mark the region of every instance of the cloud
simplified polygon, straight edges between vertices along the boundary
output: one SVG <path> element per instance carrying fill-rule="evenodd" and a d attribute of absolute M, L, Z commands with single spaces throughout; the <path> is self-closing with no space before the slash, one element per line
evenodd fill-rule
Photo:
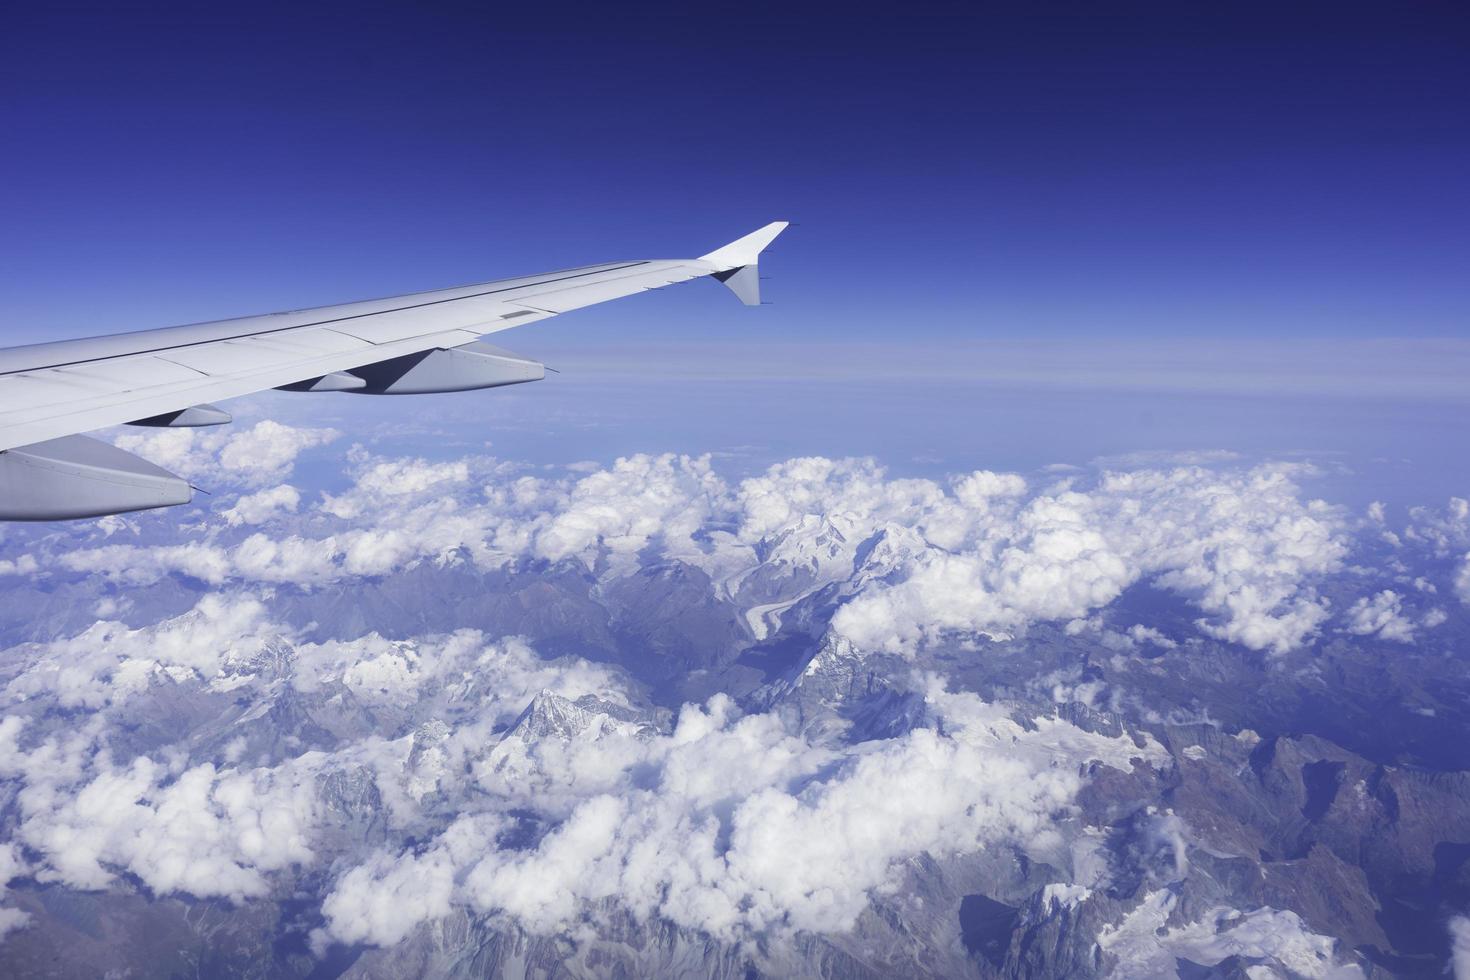
<path fill-rule="evenodd" d="M 4 688 L 5 699 L 15 704 L 48 697 L 62 708 L 100 711 L 138 695 L 155 683 L 218 685 L 229 690 L 254 677 L 264 656 L 286 655 L 273 669 L 296 690 L 310 693 L 338 684 L 366 702 L 412 704 L 432 695 L 471 702 L 482 717 L 493 724 L 511 721 L 539 691 L 574 699 L 594 694 L 614 705 L 629 705 L 620 674 L 615 668 L 576 658 L 544 660 L 524 638 L 513 636 L 492 640 L 476 628 L 393 641 L 373 632 L 349 641 L 305 642 L 291 628 L 272 619 L 260 597 L 247 593 L 208 593 L 187 612 L 137 629 L 115 621 L 100 621 L 77 634 L 45 643 L 23 644 L 2 652 L 16 675 Z"/>
<path fill-rule="evenodd" d="M 472 704 L 478 717 L 492 724 L 505 724 L 521 712 L 537 693 L 545 691 L 574 700 L 594 693 L 616 704 L 628 704 L 620 676 L 613 668 L 576 658 L 542 660 L 523 638 L 511 636 L 492 641 L 477 629 L 461 629 L 453 633 L 393 641 L 372 633 L 353 640 L 295 644 L 290 677 L 291 686 L 300 691 L 318 691 L 339 683 L 367 703 L 412 705 L 423 698 L 439 697 Z"/>
<path fill-rule="evenodd" d="M 469 772 L 469 761 L 495 741 L 491 732 L 513 720 L 537 693 L 576 699 L 593 695 L 615 708 L 628 702 L 617 670 L 577 659 L 544 661 L 519 637 L 490 642 L 474 629 L 395 642 L 371 633 L 352 642 L 305 643 L 271 619 L 254 595 L 208 595 L 184 614 L 141 628 L 103 621 L 70 638 L 13 648 L 5 653 L 17 672 L 2 694 L 5 706 L 38 713 L 0 715 L 0 779 L 16 780 L 13 841 L 36 854 L 35 877 L 83 889 L 109 888 L 120 871 L 134 875 L 156 894 L 177 893 L 242 901 L 270 894 L 274 874 L 316 861 L 312 839 L 342 816 L 324 810 L 321 793 L 328 773 L 370 770 L 390 812 L 415 820 L 418 801 L 447 774 Z M 218 691 L 254 708 L 234 715 L 236 725 L 265 712 L 285 688 L 375 706 L 447 710 L 466 719 L 453 733 L 445 726 L 439 747 L 414 748 L 423 732 L 390 742 L 371 734 L 329 752 L 307 752 L 273 766 L 238 766 L 243 750 L 229 747 L 219 753 L 225 762 L 189 763 L 184 745 L 130 757 L 118 753 L 131 738 L 116 718 L 123 705 L 156 687 L 170 689 L 160 704 L 185 702 L 191 692 Z M 0 873 L 10 868 L 15 851 L 0 850 Z M 473 792 L 462 776 L 456 799 Z M 16 917 L 0 909 L 0 927 Z M 49 711 L 48 700 L 68 713 Z"/>
<path fill-rule="evenodd" d="M 14 575 L 27 576 L 34 575 L 39 569 L 39 564 L 34 556 L 26 554 L 13 559 L 0 559 L 0 576 L 9 576 Z"/>
<path fill-rule="evenodd" d="M 641 551 L 657 540 L 671 557 L 696 557 L 702 552 L 692 539 L 710 521 L 726 492 L 723 482 L 713 473 L 708 456 L 695 458 L 666 454 L 658 456 L 640 455 L 618 459 L 611 468 L 581 478 L 568 490 L 565 499 L 533 534 L 531 550 L 535 556 L 553 561 L 579 556 L 590 565 L 601 555 L 622 568 L 629 568 Z"/>
<path fill-rule="evenodd" d="M 457 867 L 472 861 L 475 853 L 490 847 L 504 821 L 494 815 L 487 817 L 460 817 L 424 853 L 395 856 L 381 853 L 344 874 L 321 907 L 326 926 L 314 932 L 310 940 L 317 955 L 323 955 L 332 942 L 389 946 L 404 940 L 420 924 L 447 916 L 451 912 Z"/>
<path fill-rule="evenodd" d="M 87 890 L 109 887 L 118 868 L 136 876 L 157 894 L 183 892 L 201 897 L 223 897 L 237 902 L 269 892 L 267 874 L 314 859 L 307 840 L 317 807 L 317 758 L 309 754 L 275 769 L 218 769 L 212 764 L 174 767 L 141 755 L 126 765 L 115 765 L 104 745 L 108 726 L 100 713 L 82 724 L 23 744 L 27 721 L 13 714 L 0 719 L 0 776 L 19 780 L 17 841 L 40 856 L 33 877 Z"/>
<path fill-rule="evenodd" d="M 922 859 L 1014 849 L 1068 877 L 1046 893 L 1059 908 L 1089 902 L 1094 878 L 1079 871 L 1079 793 L 1100 769 L 1169 764 L 1156 741 L 1099 734 L 914 677 L 906 694 L 924 706 L 861 744 L 777 710 L 744 710 L 723 694 L 661 714 L 619 669 L 574 658 L 544 661 L 527 640 L 470 629 L 310 642 L 271 615 L 274 595 L 300 624 L 352 590 L 352 581 L 437 562 L 539 577 L 546 562 L 597 589 L 671 558 L 710 573 L 711 600 L 765 624 L 821 631 L 832 609 L 828 648 L 913 655 L 930 643 L 972 658 L 986 655 L 969 634 L 1014 634 L 1051 620 L 1112 650 L 1187 655 L 1189 626 L 1137 623 L 1139 603 L 1106 610 L 1126 589 L 1149 584 L 1193 604 L 1202 634 L 1276 653 L 1311 639 L 1330 614 L 1318 581 L 1344 568 L 1355 526 L 1342 511 L 1304 496 L 1304 467 L 1195 465 L 1088 474 L 1034 486 L 1020 475 L 978 471 L 943 480 L 897 479 L 872 460 L 794 459 L 740 481 L 722 479 L 708 456 L 631 455 L 606 468 L 549 476 L 481 457 L 449 461 L 379 458 L 353 451 L 350 488 L 312 501 L 291 485 L 261 485 L 179 540 L 121 521 L 76 550 L 37 548 L 40 572 L 94 575 L 131 587 L 182 574 L 214 587 L 190 612 L 140 627 L 145 591 L 96 605 L 105 620 L 63 639 L 11 648 L 0 714 L 0 776 L 14 782 L 11 859 L 42 880 L 105 889 L 130 874 L 152 891 L 246 901 L 330 884 L 313 944 L 390 945 L 457 910 L 543 934 L 587 935 L 619 917 L 668 923 L 726 941 L 848 931 Z M 1183 913 L 1116 924 L 1115 955 L 1215 957 L 1233 950 L 1317 969 L 1337 952 L 1286 912 L 1220 908 L 1182 926 Z M 1406 642 L 1443 612 L 1416 613 L 1413 593 L 1382 590 L 1335 611 L 1346 631 Z M 134 730 L 145 706 L 180 704 L 196 691 L 217 696 L 219 732 L 200 724 L 185 737 Z M 1163 882 L 1187 875 L 1187 828 L 1171 813 L 1149 813 L 1139 835 Z M 1122 695 L 1075 664 L 1036 680 L 1059 699 L 1115 708 Z M 349 815 L 322 790 L 351 777 L 349 800 L 373 799 L 373 834 L 354 838 Z M 308 719 L 289 735 L 260 734 L 277 713 Z M 312 604 L 298 592 L 348 582 Z M 1453 544 L 1454 511 L 1436 527 Z"/>
<path fill-rule="evenodd" d="M 229 436 L 218 450 L 219 468 L 229 475 L 237 475 L 242 480 L 257 484 L 279 479 L 288 473 L 297 456 L 305 450 L 327 444 L 339 437 L 340 433 L 330 428 L 297 428 L 265 419 L 247 430 Z"/>
<path fill-rule="evenodd" d="M 1346 613 L 1347 632 L 1357 635 L 1376 635 L 1383 639 L 1405 644 L 1414 642 L 1415 624 L 1403 615 L 1402 598 L 1393 590 L 1383 590 L 1370 598 L 1364 597 L 1356 600 Z"/>
<path fill-rule="evenodd" d="M 205 428 L 167 428 L 137 432 L 127 431 L 115 437 L 114 442 L 120 448 L 137 454 L 193 482 L 214 484 L 219 487 L 256 487 L 278 482 L 289 474 L 298 455 L 307 450 L 327 444 L 341 435 L 334 429 L 295 427 L 264 419 L 248 429 L 236 429 L 226 426 Z"/>
<path fill-rule="evenodd" d="M 1341 513 L 1319 502 L 1302 502 L 1289 467 L 1267 466 L 1223 473 L 1197 468 L 1105 474 L 1093 488 L 1035 495 L 1011 519 L 981 523 L 968 547 L 958 552 L 932 549 L 916 560 L 903 581 L 866 590 L 842 608 L 833 619 L 833 628 L 859 647 L 906 654 L 945 631 L 1003 632 L 1023 628 L 1032 621 L 1079 618 L 1115 599 L 1127 587 L 1144 579 L 1194 600 L 1210 616 L 1199 623 L 1205 633 L 1252 648 L 1282 652 L 1306 640 L 1326 617 L 1326 605 L 1311 589 L 1310 578 L 1338 569 L 1347 552 Z"/>
<path fill-rule="evenodd" d="M 14 842 L 0 844 L 0 900 L 5 899 L 10 881 L 29 871 L 19 849 Z M 23 927 L 30 922 L 31 916 L 22 910 L 13 908 L 0 907 L 0 941 L 12 931 Z"/>
<path fill-rule="evenodd" d="M 220 513 L 229 525 L 256 525 L 264 523 L 280 515 L 295 512 L 300 504 L 300 492 L 290 485 L 284 484 L 239 497 L 233 506 Z"/>
<path fill-rule="evenodd" d="M 97 709 L 137 694 L 160 677 L 176 681 L 189 675 L 206 681 L 218 674 L 227 662 L 247 660 L 279 636 L 279 629 L 266 621 L 264 606 L 254 596 L 230 596 L 206 594 L 189 613 L 139 629 L 131 629 L 121 622 L 103 621 L 74 636 L 42 644 L 26 644 L 5 652 L 8 662 L 24 666 L 5 687 L 6 697 L 19 702 L 47 695 L 63 708 Z"/>
<path fill-rule="evenodd" d="M 1447 924 L 1451 945 L 1451 960 L 1450 964 L 1455 980 L 1470 980 L 1470 917 L 1459 915 L 1450 917 Z"/>
<path fill-rule="evenodd" d="M 349 520 L 363 513 L 380 510 L 395 500 L 423 493 L 431 488 L 449 490 L 455 485 L 464 483 L 470 478 L 470 468 L 466 460 L 432 463 L 422 459 L 371 459 L 361 468 L 350 492 L 340 496 L 324 495 L 322 510 L 336 517 Z"/>
<path fill-rule="evenodd" d="M 1349 549 L 1344 511 L 1302 497 L 1296 480 L 1311 469 L 1283 464 L 1224 470 L 1193 467 L 1108 473 L 1031 494 L 1021 476 L 980 471 L 943 483 L 890 477 L 871 460 L 793 459 L 730 488 L 713 470 L 709 458 L 668 455 L 619 458 L 609 469 L 578 477 L 540 480 L 491 461 L 360 460 L 355 485 L 297 525 L 337 527 L 329 534 L 282 533 L 268 523 L 238 541 L 222 534 L 184 545 L 106 545 L 65 554 L 62 565 L 140 585 L 176 571 L 215 584 L 233 579 L 313 588 L 345 579 L 386 575 L 419 561 L 463 560 L 494 569 L 516 560 L 577 561 L 606 579 L 633 573 L 646 555 L 682 561 L 708 571 L 720 592 L 757 608 L 760 631 L 779 618 L 780 610 L 817 588 L 847 582 L 833 628 L 861 649 L 909 654 L 948 633 L 1012 634 L 1035 622 L 1085 617 L 1140 581 L 1173 591 L 1201 608 L 1200 631 L 1254 649 L 1281 653 L 1312 638 L 1328 615 L 1327 602 L 1315 593 L 1314 580 L 1339 568 Z M 273 498 L 243 500 L 227 513 L 238 523 L 276 503 Z M 886 539 L 859 564 L 861 550 L 881 533 Z"/>
<path fill-rule="evenodd" d="M 20 827 L 21 838 L 45 857 L 48 865 L 37 877 L 88 890 L 107 886 L 114 876 L 103 865 L 116 865 L 136 875 L 156 893 L 186 892 L 199 897 L 225 897 L 238 902 L 268 893 L 265 873 L 313 859 L 306 838 L 316 804 L 315 781 L 308 767 L 291 767 L 295 779 L 283 780 L 281 772 L 218 770 L 206 763 L 173 776 L 159 764 L 142 757 L 125 769 L 101 772 L 47 810 L 28 814 Z"/>
<path fill-rule="evenodd" d="M 798 524 L 806 516 L 841 518 L 854 525 L 869 528 L 910 515 L 921 522 L 929 518 L 936 507 L 943 507 L 946 495 L 942 487 L 930 480 L 908 479 L 891 480 L 872 459 L 829 459 L 821 457 L 806 457 L 775 464 L 762 475 L 744 480 L 739 487 L 737 504 L 740 518 L 739 539 L 751 544 Z M 983 496 L 1001 496 L 1014 491 L 1018 477 L 997 477 L 997 484 L 976 483 L 970 492 Z M 961 480 L 961 489 L 972 486 Z"/>
<path fill-rule="evenodd" d="M 69 571 L 103 577 L 114 582 L 131 586 L 148 586 L 171 574 L 182 574 L 212 585 L 219 585 L 236 573 L 230 554 L 223 548 L 206 542 L 192 541 L 176 545 L 111 545 L 65 552 L 57 558 L 57 564 Z"/>
<path fill-rule="evenodd" d="M 503 781 L 498 747 L 479 768 L 478 785 L 507 812 L 534 809 L 556 816 L 556 827 L 529 849 L 501 847 L 480 823 L 473 834 L 457 825 L 423 850 L 371 861 L 343 875 L 327 900 L 328 926 L 317 938 L 319 948 L 330 941 L 390 944 L 406 936 L 405 920 L 379 914 L 395 902 L 424 920 L 443 914 L 449 879 L 449 901 L 512 919 L 533 933 L 587 932 L 610 900 L 643 921 L 655 917 L 723 939 L 796 931 L 841 932 L 851 928 L 874 894 L 894 888 L 905 862 L 924 853 L 940 856 L 1004 844 L 1028 850 L 1039 859 L 1065 863 L 1069 853 L 1057 821 L 1071 812 L 1088 758 L 1126 769 L 1138 758 L 1163 764 L 1158 745 L 1096 735 L 1051 718 L 1018 725 L 1003 709 L 928 682 L 926 697 L 944 720 L 942 730 L 920 729 L 897 738 L 851 747 L 821 747 L 791 733 L 775 714 L 742 715 L 724 695 L 684 708 L 672 732 L 656 736 L 602 724 L 528 741 L 511 732 L 503 744 L 517 743 L 514 774 Z"/>
<path fill-rule="evenodd" d="M 1470 545 L 1470 500 L 1452 496 L 1443 512 L 1430 507 L 1410 507 L 1410 522 L 1404 529 L 1403 536 L 1405 540 L 1425 546 L 1439 557 L 1446 557 Z"/>

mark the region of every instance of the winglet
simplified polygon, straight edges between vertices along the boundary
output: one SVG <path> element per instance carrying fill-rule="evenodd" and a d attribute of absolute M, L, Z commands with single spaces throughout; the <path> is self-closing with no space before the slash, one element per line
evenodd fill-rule
<path fill-rule="evenodd" d="M 785 221 L 777 221 L 769 224 L 708 254 L 701 256 L 700 259 L 729 269 L 755 264 L 758 260 L 759 254 L 790 224 Z"/>
<path fill-rule="evenodd" d="M 747 305 L 760 305 L 757 265 L 760 253 L 789 225 L 787 221 L 776 221 L 769 224 L 708 254 L 701 256 L 701 260 L 721 267 L 711 274 L 728 287 Z"/>

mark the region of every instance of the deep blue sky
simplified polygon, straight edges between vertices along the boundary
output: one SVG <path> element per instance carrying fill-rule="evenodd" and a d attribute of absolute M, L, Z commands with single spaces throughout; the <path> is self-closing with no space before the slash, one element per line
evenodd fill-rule
<path fill-rule="evenodd" d="M 303 421 L 463 415 L 505 452 L 570 459 L 640 450 L 872 453 L 909 468 L 1025 467 L 1138 449 L 1218 448 L 1378 463 L 1348 493 L 1430 503 L 1470 488 L 1461 424 L 1470 403 L 1470 225 L 1470 13 L 1450 3 L 1325 3 L 702 6 L 685 2 L 669 8 L 325 5 L 11 4 L 0 21 L 0 342 L 17 343 L 300 307 L 619 259 L 697 254 L 777 217 L 800 221 L 769 253 L 768 308 L 747 311 L 708 282 L 608 305 L 496 338 L 572 370 L 528 390 L 386 405 L 265 400 L 264 410 Z M 834 372 L 841 379 L 825 386 L 681 388 L 685 372 L 743 378 Z"/>
<path fill-rule="evenodd" d="M 802 222 L 773 255 L 771 294 L 784 308 L 758 319 L 724 308 L 711 316 L 763 336 L 1095 336 L 1464 335 L 1470 297 L 1470 14 L 1450 4 L 1095 4 L 757 6 L 684 4 L 646 13 L 611 4 L 508 13 L 497 5 L 9 4 L 0 31 L 5 150 L 0 168 L 0 331 L 15 340 L 135 328 L 423 288 L 615 258 L 696 253 L 778 216 Z M 607 323 L 677 321 L 710 308 L 706 296 L 598 315 Z"/>

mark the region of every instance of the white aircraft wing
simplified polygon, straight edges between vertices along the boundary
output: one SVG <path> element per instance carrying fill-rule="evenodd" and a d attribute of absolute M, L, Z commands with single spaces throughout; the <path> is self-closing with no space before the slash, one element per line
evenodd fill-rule
<path fill-rule="evenodd" d="M 228 414 L 208 403 L 271 388 L 375 394 L 405 394 L 479 389 L 544 378 L 543 365 L 484 343 L 480 337 L 584 307 L 705 276 L 717 277 L 748 305 L 759 304 L 757 263 L 760 253 L 787 225 L 777 221 L 698 259 L 628 261 L 355 303 L 124 334 L 0 349 L 0 520 L 52 520 L 94 516 L 189 502 L 193 493 L 187 482 L 127 452 L 79 433 L 122 423 L 162 426 L 228 423 Z"/>

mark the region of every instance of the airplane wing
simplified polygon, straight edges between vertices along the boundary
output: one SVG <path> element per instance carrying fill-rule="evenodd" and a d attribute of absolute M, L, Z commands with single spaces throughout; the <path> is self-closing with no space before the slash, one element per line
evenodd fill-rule
<path fill-rule="evenodd" d="M 271 388 L 295 391 L 344 391 L 365 394 L 406 394 L 479 389 L 542 379 L 544 365 L 481 341 L 482 336 L 618 298 L 710 275 L 725 284 L 747 305 L 759 304 L 757 264 L 760 253 L 788 224 L 777 221 L 697 259 L 627 261 L 382 299 L 132 333 L 0 349 L 0 520 L 56 520 L 86 517 L 188 503 L 193 493 L 187 482 L 121 449 L 79 433 L 111 425 L 194 426 L 229 422 L 229 414 L 209 403 Z"/>

